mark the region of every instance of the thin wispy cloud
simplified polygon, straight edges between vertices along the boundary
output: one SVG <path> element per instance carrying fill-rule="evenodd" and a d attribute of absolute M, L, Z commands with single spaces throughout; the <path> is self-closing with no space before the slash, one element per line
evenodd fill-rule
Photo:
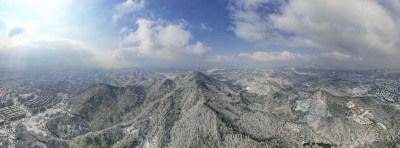
<path fill-rule="evenodd" d="M 123 17 L 128 14 L 133 13 L 131 12 L 142 10 L 145 6 L 145 0 L 128 0 L 123 3 L 117 5 L 115 8 L 117 12 L 113 15 L 112 14 L 112 19 L 115 23 L 116 22 Z"/>

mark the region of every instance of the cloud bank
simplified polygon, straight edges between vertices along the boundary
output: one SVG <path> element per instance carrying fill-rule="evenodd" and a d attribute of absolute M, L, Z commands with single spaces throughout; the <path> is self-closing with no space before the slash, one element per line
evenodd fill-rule
<path fill-rule="evenodd" d="M 19 44 L 10 48 L 1 48 L 0 53 L 0 67 L 17 68 L 74 68 L 95 67 L 99 67 L 97 59 L 97 54 L 94 50 L 87 47 L 81 42 L 72 40 L 48 38 L 49 39 L 45 39 L 31 40 L 23 44 Z"/>
<path fill-rule="evenodd" d="M 208 57 L 204 60 L 207 62 L 235 62 L 239 61 L 239 58 L 235 56 L 221 55 L 213 55 Z"/>
<path fill-rule="evenodd" d="M 348 56 L 360 57 L 364 59 L 368 59 L 371 63 L 377 62 L 378 64 L 382 58 L 395 62 L 400 54 L 400 35 L 399 28 L 400 2 L 393 0 L 354 0 L 350 1 L 342 0 L 327 1 L 315 0 L 291 0 L 286 2 L 271 0 L 256 0 L 246 1 L 232 0 L 229 9 L 232 23 L 231 29 L 237 37 L 261 47 L 268 47 L 275 45 L 291 48 L 292 47 L 300 47 L 327 52 L 324 56 L 334 57 L 338 60 L 351 58 Z M 279 53 L 272 53 L 264 54 L 261 52 L 251 55 L 242 54 L 252 58 L 263 57 L 267 57 L 271 54 L 275 54 L 275 57 L 280 57 L 283 59 L 291 59 L 297 56 L 283 52 Z M 345 54 L 346 56 L 340 55 L 339 53 Z"/>
<path fill-rule="evenodd" d="M 256 52 L 252 54 L 244 53 L 240 53 L 239 56 L 252 58 L 253 59 L 261 61 L 283 61 L 302 60 L 309 60 L 313 58 L 311 55 L 305 54 L 300 54 L 292 53 L 287 51 L 284 51 L 280 52 Z"/>

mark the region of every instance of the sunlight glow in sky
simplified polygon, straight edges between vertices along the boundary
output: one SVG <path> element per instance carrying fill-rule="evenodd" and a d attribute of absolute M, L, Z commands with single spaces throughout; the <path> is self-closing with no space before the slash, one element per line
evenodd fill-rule
<path fill-rule="evenodd" d="M 160 1 L 152 0 L 120 0 L 116 1 L 98 0 L 0 0 L 0 68 L 83 68 L 92 67 L 109 68 L 157 66 L 244 66 L 255 65 L 276 66 L 299 65 L 323 65 L 398 67 L 400 52 L 400 2 L 396 0 L 290 0 L 286 1 L 272 0 L 167 0 Z"/>

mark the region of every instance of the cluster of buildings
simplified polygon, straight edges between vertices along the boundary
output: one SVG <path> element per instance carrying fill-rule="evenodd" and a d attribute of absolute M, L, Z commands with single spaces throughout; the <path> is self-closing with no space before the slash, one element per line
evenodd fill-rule
<path fill-rule="evenodd" d="M 392 102 L 396 102 L 400 101 L 399 99 L 400 95 L 399 88 L 400 90 L 400 82 L 395 79 L 381 79 L 374 82 L 374 88 L 372 89 L 370 94 L 374 96 L 375 96 L 381 100 Z"/>
<path fill-rule="evenodd" d="M 61 97 L 58 96 L 54 93 L 51 93 L 47 94 L 43 94 L 36 97 L 32 99 L 28 100 L 23 103 L 22 103 L 32 114 L 33 115 L 46 111 L 48 109 L 52 108 L 52 107 L 60 102 L 61 102 Z"/>
<path fill-rule="evenodd" d="M 21 110 L 20 106 L 12 106 L 8 107 L 5 107 L 0 109 L 0 114 L 2 118 L 2 120 L 5 120 L 9 122 L 15 121 L 26 117 L 26 113 L 22 108 Z"/>
<path fill-rule="evenodd" d="M 66 95 L 58 95 L 61 94 L 70 94 L 74 92 L 78 89 L 95 83 L 112 83 L 116 85 L 122 85 L 136 81 L 145 80 L 155 74 L 154 73 L 146 72 L 125 70 L 121 71 L 95 71 L 67 71 L 59 72 L 61 71 L 47 72 L 42 71 L 30 72 L 16 71 L 10 72 L 0 71 L 1 76 L 0 79 L 0 127 L 4 127 L 5 125 L 18 120 L 44 112 L 53 107 L 64 99 Z"/>

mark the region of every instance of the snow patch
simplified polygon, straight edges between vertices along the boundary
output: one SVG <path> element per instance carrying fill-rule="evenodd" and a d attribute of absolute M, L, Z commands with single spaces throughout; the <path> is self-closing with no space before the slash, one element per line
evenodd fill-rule
<path fill-rule="evenodd" d="M 247 85 L 245 89 L 248 91 L 251 91 L 252 89 L 252 88 L 248 86 Z"/>
<path fill-rule="evenodd" d="M 299 110 L 303 112 L 307 112 L 309 108 L 310 104 L 310 101 L 308 100 L 297 100 L 296 102 L 296 106 L 295 110 L 298 111 L 299 111 Z"/>
<path fill-rule="evenodd" d="M 384 129 L 387 130 L 386 126 L 381 123 L 376 123 L 379 125 Z"/>
<path fill-rule="evenodd" d="M 151 140 L 150 141 L 146 135 L 146 137 L 144 141 L 143 148 L 152 148 L 157 147 L 157 141 L 158 141 L 156 137 Z"/>

